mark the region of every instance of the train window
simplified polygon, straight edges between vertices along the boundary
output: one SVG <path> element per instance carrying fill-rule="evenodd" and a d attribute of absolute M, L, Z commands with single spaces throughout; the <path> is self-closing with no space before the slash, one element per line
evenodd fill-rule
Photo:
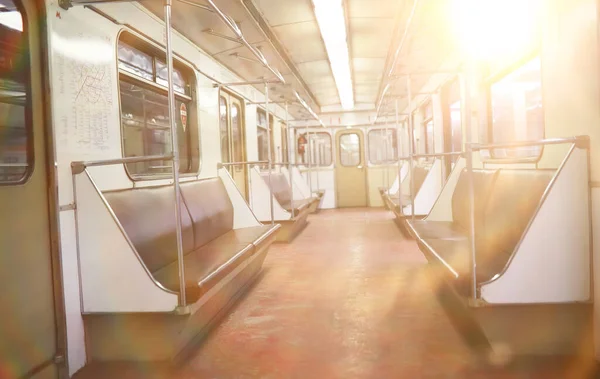
<path fill-rule="evenodd" d="M 259 109 L 257 111 L 257 131 L 258 153 L 260 161 L 266 161 L 268 158 L 268 151 L 269 147 L 267 143 L 268 139 L 266 111 Z M 269 126 L 271 138 L 271 159 L 273 160 L 274 156 L 273 133 L 273 119 L 272 115 L 269 115 Z"/>
<path fill-rule="evenodd" d="M 490 115 L 491 119 L 489 124 L 491 140 L 497 143 L 544 139 L 544 120 L 541 77 L 541 59 L 537 57 L 525 64 L 491 85 L 490 90 Z M 541 153 L 541 147 L 526 147 L 524 148 L 496 149 L 490 153 L 493 158 L 538 158 Z"/>
<path fill-rule="evenodd" d="M 311 166 L 320 167 L 326 167 L 331 166 L 332 162 L 332 142 L 331 135 L 327 133 L 323 132 L 319 132 L 315 133 L 310 133 L 310 150 Z"/>
<path fill-rule="evenodd" d="M 451 152 L 457 152 L 462 151 L 462 124 L 461 107 L 461 103 L 462 102 L 458 101 L 451 104 L 449 108 L 450 112 L 450 142 Z"/>
<path fill-rule="evenodd" d="M 241 123 L 241 110 L 238 104 L 232 102 L 231 111 L 231 120 L 232 126 L 234 161 L 239 162 L 244 161 L 243 148 L 242 146 L 243 142 L 243 131 Z"/>
<path fill-rule="evenodd" d="M 443 131 L 443 152 L 458 152 L 462 151 L 462 125 L 461 102 L 461 83 L 457 77 L 444 86 L 442 90 L 442 101 L 443 107 L 442 111 Z M 453 165 L 459 158 L 457 155 L 450 157 L 445 157 L 445 172 L 448 174 L 452 171 Z"/>
<path fill-rule="evenodd" d="M 422 141 L 420 145 L 420 151 L 425 154 L 434 154 L 434 138 L 433 105 L 431 101 L 428 101 L 422 108 L 423 117 L 423 121 L 421 125 L 421 135 Z"/>
<path fill-rule="evenodd" d="M 397 157 L 397 136 L 396 129 L 377 129 L 375 130 L 370 130 L 368 134 L 369 150 L 369 162 L 372 164 L 381 164 L 395 160 Z"/>
<path fill-rule="evenodd" d="M 354 133 L 349 133 L 341 136 L 340 139 L 340 148 L 341 150 L 340 155 L 341 165 L 345 167 L 354 167 L 359 165 L 361 160 L 360 138 L 358 134 Z"/>
<path fill-rule="evenodd" d="M 221 96 L 220 98 L 219 115 L 220 137 L 222 162 L 229 162 L 229 144 L 228 121 L 228 106 L 227 102 L 225 98 Z"/>
<path fill-rule="evenodd" d="M 31 134 L 31 108 L 29 102 L 30 91 L 29 80 L 29 45 L 22 15 L 14 3 L 9 0 L 3 2 L 0 6 L 0 113 L 0 165 L 0 184 L 16 184 L 24 182 L 30 172 L 32 157 Z"/>
<path fill-rule="evenodd" d="M 123 134 L 123 149 L 125 157 L 167 155 L 171 152 L 166 66 L 164 62 L 164 53 L 124 33 L 118 47 L 120 77 L 119 81 L 121 101 L 121 119 Z M 192 139 L 192 130 L 195 124 L 192 120 L 195 108 L 191 93 L 193 78 L 193 72 L 174 61 L 178 67 L 174 69 L 175 110 L 180 158 L 180 173 L 190 173 L 198 170 L 198 143 Z M 130 176 L 134 178 L 169 174 L 172 170 L 171 161 L 154 161 L 148 162 L 127 164 L 126 168 Z"/>

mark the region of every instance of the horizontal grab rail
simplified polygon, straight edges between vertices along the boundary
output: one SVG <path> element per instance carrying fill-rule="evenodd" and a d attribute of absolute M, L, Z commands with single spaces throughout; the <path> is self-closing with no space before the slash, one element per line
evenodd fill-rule
<path fill-rule="evenodd" d="M 135 163 L 148 162 L 160 160 L 165 160 L 170 161 L 174 159 L 173 155 L 155 155 L 157 156 L 134 157 L 130 157 L 110 159 L 103 160 L 87 161 L 75 161 L 71 163 L 72 170 L 74 174 L 82 173 L 87 167 L 102 166 L 121 164 Z"/>
<path fill-rule="evenodd" d="M 220 163 L 222 162 L 217 163 L 217 166 L 218 168 L 230 166 L 239 166 L 243 165 L 260 164 L 267 164 L 270 162 L 268 161 L 246 161 L 242 162 L 234 162 Z"/>
<path fill-rule="evenodd" d="M 505 148 L 531 147 L 538 146 L 554 145 L 571 143 L 578 144 L 582 143 L 587 146 L 589 140 L 589 136 L 574 136 L 576 137 L 558 138 L 554 138 L 538 140 L 528 141 L 520 141 L 505 143 L 489 144 L 467 143 L 468 146 L 470 146 L 472 151 L 477 151 L 494 149 Z"/>
<path fill-rule="evenodd" d="M 417 154 L 413 155 L 413 158 L 427 158 L 434 157 L 432 158 L 438 157 L 457 156 L 461 156 L 465 153 L 461 152 L 447 152 L 443 153 L 439 153 L 423 154 Z"/>
<path fill-rule="evenodd" d="M 277 79 L 280 83 L 285 83 L 285 80 L 283 76 L 280 72 L 270 65 L 264 55 L 247 41 L 244 36 L 241 30 L 233 19 L 224 13 L 216 4 L 214 0 L 207 0 L 208 6 L 214 10 L 214 11 L 219 17 L 236 36 L 240 43 L 244 45 L 266 69 L 272 73 Z M 188 5 L 191 2 L 187 2 Z"/>
<path fill-rule="evenodd" d="M 0 163 L 0 168 L 14 168 L 23 167 L 27 167 L 30 165 L 27 163 Z"/>

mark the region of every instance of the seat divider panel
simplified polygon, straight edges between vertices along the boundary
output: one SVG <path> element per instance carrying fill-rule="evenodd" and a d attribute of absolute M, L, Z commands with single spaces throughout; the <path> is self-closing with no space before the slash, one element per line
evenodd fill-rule
<path fill-rule="evenodd" d="M 442 178 L 442 161 L 439 159 L 435 159 L 434 163 L 428 173 L 421 187 L 417 193 L 414 200 L 415 212 L 416 215 L 427 215 L 431 210 L 440 193 L 443 185 Z"/>
<path fill-rule="evenodd" d="M 108 203 L 86 170 L 83 174 L 76 175 L 75 179 L 77 202 L 77 225 L 81 291 L 82 291 L 82 313 L 174 312 L 178 304 L 178 294 L 163 287 L 153 278 L 133 246 Z"/>
<path fill-rule="evenodd" d="M 257 167 L 253 167 L 250 171 L 250 180 L 251 184 L 250 189 L 250 206 L 257 219 L 264 223 L 270 221 L 271 219 L 270 191 L 268 186 L 263 179 Z M 286 211 L 278 202 L 275 197 L 273 200 L 273 211 L 275 221 L 284 221 L 291 220 L 291 213 Z"/>
<path fill-rule="evenodd" d="M 550 184 L 536 214 L 526 229 L 520 242 L 504 270 L 496 279 L 482 285 L 481 296 L 485 302 L 497 304 L 552 303 L 585 302 L 591 299 L 591 256 L 589 206 L 588 163 L 587 151 L 573 147 Z"/>
<path fill-rule="evenodd" d="M 233 229 L 238 229 L 242 228 L 260 226 L 261 224 L 238 189 L 228 170 L 224 168 L 218 169 L 218 175 L 224 185 L 233 206 L 233 213 L 234 217 L 233 224 Z"/>
<path fill-rule="evenodd" d="M 428 221 L 453 221 L 452 210 L 452 198 L 462 171 L 466 166 L 466 161 L 464 158 L 460 158 L 456 163 L 450 174 L 429 214 L 425 220 Z"/>

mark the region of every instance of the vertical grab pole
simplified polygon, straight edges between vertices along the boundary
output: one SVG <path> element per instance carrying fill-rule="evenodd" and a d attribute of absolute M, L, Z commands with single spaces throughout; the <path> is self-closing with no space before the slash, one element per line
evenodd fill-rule
<path fill-rule="evenodd" d="M 403 161 L 399 159 L 398 160 L 398 182 L 399 182 L 398 186 L 400 187 L 398 189 L 399 203 L 402 210 L 402 173 Z M 399 112 L 398 100 L 396 97 L 395 102 L 395 119 L 397 131 L 400 131 Z M 398 150 L 398 158 L 402 157 L 400 156 L 400 150 Z M 388 194 L 391 195 L 393 194 Z"/>
<path fill-rule="evenodd" d="M 414 221 L 415 219 L 415 210 L 414 208 L 415 204 L 414 202 L 416 194 L 415 182 L 414 177 L 414 164 L 413 160 L 414 150 L 414 132 L 412 104 L 412 96 L 411 79 L 410 75 L 407 75 L 407 85 L 408 107 L 408 115 L 409 121 L 408 125 L 409 131 L 409 167 L 410 171 L 411 205 L 411 220 Z"/>
<path fill-rule="evenodd" d="M 291 162 L 291 145 L 289 145 L 289 137 L 291 133 L 289 127 L 288 108 L 288 104 L 286 100 L 285 105 L 285 123 L 287 132 L 286 139 L 287 139 L 286 144 L 288 144 L 288 147 L 286 151 L 287 157 L 284 158 L 287 160 L 288 166 L 288 171 L 290 183 L 290 195 L 293 204 L 294 196 L 294 191 L 293 172 Z M 291 216 L 293 220 L 295 216 L 295 210 L 293 205 L 291 208 Z"/>
<path fill-rule="evenodd" d="M 312 179 L 312 163 L 311 165 L 312 159 L 311 140 L 308 128 L 308 124 L 306 125 L 305 126 L 305 130 L 307 142 L 306 156 L 307 156 L 308 178 L 310 193 L 311 197 L 313 192 Z"/>
<path fill-rule="evenodd" d="M 385 140 L 384 151 L 384 156 L 385 158 L 383 160 L 384 164 L 385 176 L 384 174 L 385 181 L 385 185 L 389 190 L 389 179 L 388 152 L 388 140 L 389 136 L 388 133 L 388 129 L 389 123 L 388 118 L 386 115 L 385 137 L 384 142 Z M 369 156 L 370 154 L 370 149 L 369 151 Z"/>
<path fill-rule="evenodd" d="M 187 306 L 186 299 L 185 276 L 184 268 L 181 213 L 181 196 L 179 184 L 179 170 L 180 166 L 179 155 L 179 149 L 177 131 L 177 124 L 175 120 L 175 101 L 173 81 L 173 61 L 172 40 L 171 17 L 171 0 L 165 0 L 164 7 L 164 14 L 166 34 L 166 57 L 167 63 L 168 103 L 171 137 L 171 146 L 173 158 L 172 160 L 173 184 L 175 205 L 176 237 L 179 278 L 180 296 L 179 303 L 181 307 Z"/>
<path fill-rule="evenodd" d="M 268 155 L 267 159 L 268 163 L 268 181 L 270 196 L 270 205 L 271 225 L 274 226 L 274 205 L 272 185 L 272 159 L 271 134 L 270 125 L 269 102 L 269 92 L 268 83 L 265 82 L 265 101 L 266 119 L 267 135 Z"/>
<path fill-rule="evenodd" d="M 321 191 L 320 184 L 320 176 L 321 158 L 321 148 L 322 144 L 317 140 L 312 144 L 316 144 L 316 165 L 317 169 L 316 171 L 317 191 Z M 312 197 L 312 192 L 311 195 Z"/>
<path fill-rule="evenodd" d="M 472 300 L 474 304 L 477 299 L 477 273 L 476 250 L 476 236 L 475 213 L 475 198 L 473 171 L 473 141 L 472 118 L 472 101 L 468 69 L 463 75 L 463 82 L 465 98 L 464 104 L 465 106 L 465 132 L 467 143 L 465 144 L 466 158 L 466 165 L 468 180 L 469 204 L 469 246 L 471 251 L 472 267 Z"/>

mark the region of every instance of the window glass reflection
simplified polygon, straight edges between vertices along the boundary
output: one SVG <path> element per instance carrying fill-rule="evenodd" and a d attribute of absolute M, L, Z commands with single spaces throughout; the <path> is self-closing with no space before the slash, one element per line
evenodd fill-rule
<path fill-rule="evenodd" d="M 541 61 L 538 57 L 517 69 L 491 86 L 491 109 L 492 141 L 496 143 L 544 139 L 544 120 L 541 78 Z M 497 149 L 492 152 L 494 158 L 518 158 L 537 157 L 541 152 L 541 146 L 532 147 L 505 149 Z"/>
<path fill-rule="evenodd" d="M 361 160 L 360 153 L 361 155 L 360 146 L 360 138 L 358 134 L 354 133 L 348 133 L 350 134 L 345 134 L 340 137 L 340 162 L 342 166 L 349 167 L 354 167 L 359 165 Z"/>

